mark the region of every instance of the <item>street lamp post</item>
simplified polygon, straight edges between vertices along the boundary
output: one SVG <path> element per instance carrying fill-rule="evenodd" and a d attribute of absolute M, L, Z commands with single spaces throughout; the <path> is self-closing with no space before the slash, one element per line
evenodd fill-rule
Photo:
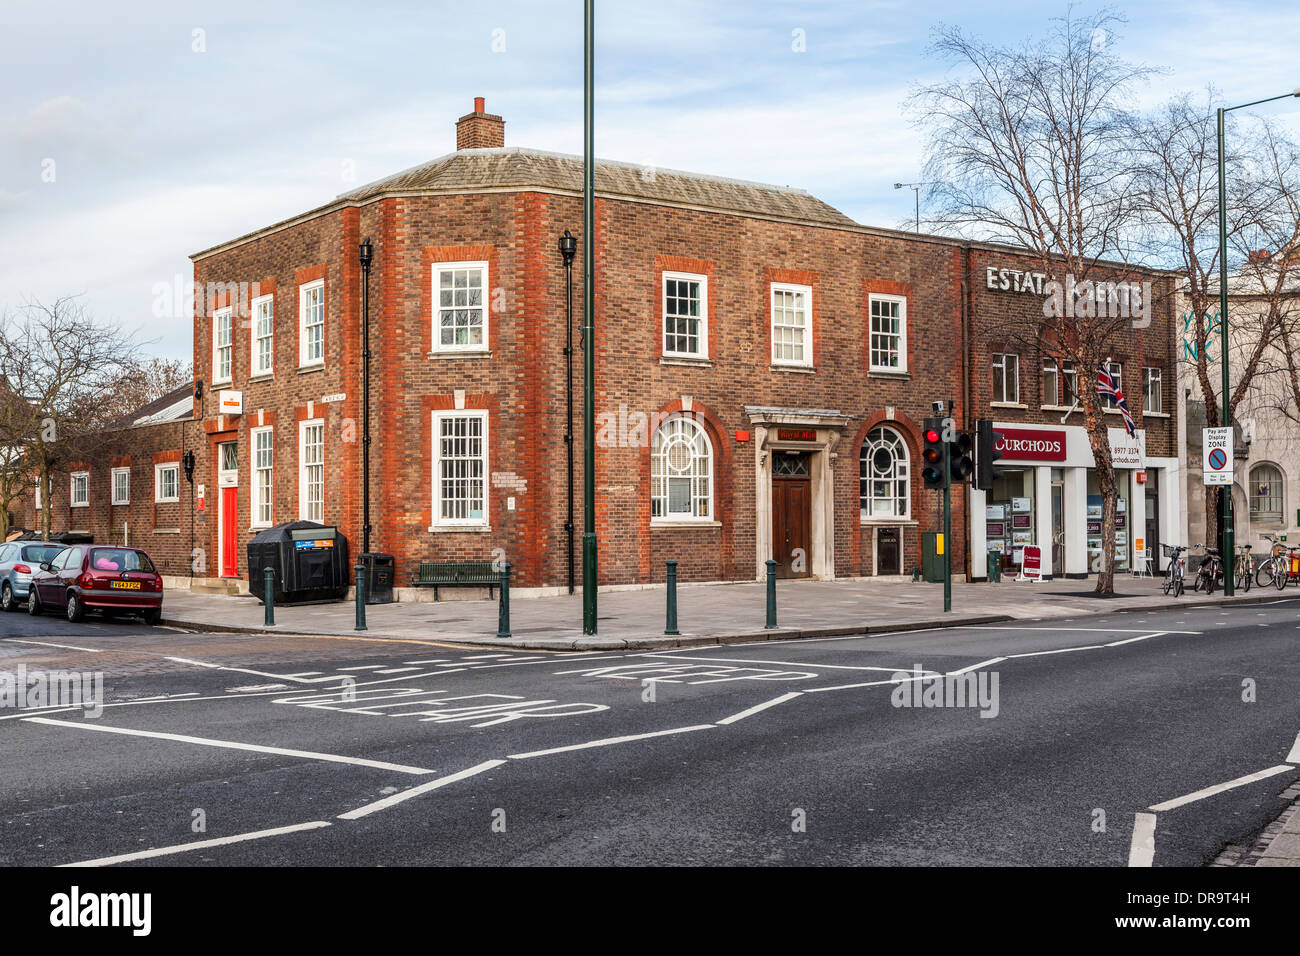
<path fill-rule="evenodd" d="M 1300 97 L 1300 87 L 1292 92 L 1217 110 L 1217 146 L 1219 225 L 1219 271 L 1221 378 L 1222 427 L 1231 428 L 1230 405 L 1228 295 L 1226 197 L 1225 159 L 1224 155 L 1225 116 L 1228 112 L 1291 97 Z M 1234 539 L 1232 487 L 1228 486 L 1222 497 L 1222 554 L 1224 570 L 1224 595 L 1230 597 L 1235 593 L 1234 583 L 1235 543 Z"/>
<path fill-rule="evenodd" d="M 931 184 L 922 182 L 920 183 L 895 183 L 894 187 L 896 190 L 904 188 L 912 188 L 914 192 L 915 204 L 916 230 L 919 235 L 920 230 L 919 215 L 919 191 L 920 187 Z"/>
<path fill-rule="evenodd" d="M 584 0 L 584 143 L 583 218 L 584 288 L 583 292 L 584 424 L 584 523 L 583 546 L 583 631 L 586 636 L 597 633 L 597 543 L 595 531 L 595 500 L 594 356 L 593 298 L 594 292 L 594 135 L 593 130 L 594 108 L 594 0 Z"/>
<path fill-rule="evenodd" d="M 371 443 L 369 406 L 370 402 L 370 360 L 371 356 L 369 330 L 369 285 L 373 254 L 373 246 L 368 236 L 359 246 L 359 260 L 362 270 L 362 319 L 363 359 L 362 407 L 363 427 L 362 455 L 363 511 L 362 523 L 363 541 L 363 553 L 370 553 L 371 528 L 370 513 L 370 474 L 369 467 Z"/>
<path fill-rule="evenodd" d="M 573 404 L 573 345 L 572 338 L 573 322 L 572 267 L 577 245 L 577 239 L 567 229 L 557 243 L 566 271 L 566 342 L 564 350 L 566 361 L 566 387 L 567 421 L 564 441 L 567 455 L 567 518 L 565 524 L 567 539 L 567 574 L 568 594 L 575 593 L 574 509 L 573 454 L 574 437 L 573 430 L 574 411 Z"/>

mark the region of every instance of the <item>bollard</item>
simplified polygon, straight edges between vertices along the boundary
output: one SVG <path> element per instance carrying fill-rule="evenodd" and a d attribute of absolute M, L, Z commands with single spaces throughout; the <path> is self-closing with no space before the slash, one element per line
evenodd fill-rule
<path fill-rule="evenodd" d="M 677 560 L 666 560 L 666 575 L 667 590 L 666 595 L 666 620 L 665 635 L 676 635 L 680 634 L 677 623 L 677 596 L 676 592 L 677 574 Z"/>
<path fill-rule="evenodd" d="M 509 592 L 510 582 L 510 564 L 506 562 L 501 566 L 499 581 L 499 616 L 497 638 L 511 638 L 510 621 Z"/>
<path fill-rule="evenodd" d="M 264 570 L 264 626 L 275 626 L 274 609 L 274 569 L 267 566 Z"/>
<path fill-rule="evenodd" d="M 365 606 L 366 598 L 365 565 L 359 562 L 354 568 L 356 583 L 355 587 L 356 619 L 354 630 L 359 631 L 367 631 Z"/>
<path fill-rule="evenodd" d="M 773 559 L 768 559 L 766 563 L 767 568 L 766 617 L 765 629 L 775 629 L 777 626 L 776 598 L 776 572 L 777 562 Z"/>

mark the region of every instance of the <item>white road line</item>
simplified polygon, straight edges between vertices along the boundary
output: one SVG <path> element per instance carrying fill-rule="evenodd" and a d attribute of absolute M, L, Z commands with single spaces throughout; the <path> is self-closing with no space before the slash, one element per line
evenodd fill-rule
<path fill-rule="evenodd" d="M 431 774 L 433 770 L 360 758 L 283 748 L 272 747 L 233 741 L 227 741 L 183 735 L 108 726 L 63 720 L 53 720 L 40 717 L 28 717 L 25 721 L 73 729 L 151 738 L 211 747 L 295 757 L 304 759 L 349 764 L 418 775 Z"/>
<path fill-rule="evenodd" d="M 1029 652 L 1007 655 L 1007 659 L 1014 659 L 1036 657 L 1081 651 L 1104 648 L 1107 645 L 1088 645 L 1033 652 Z"/>
<path fill-rule="evenodd" d="M 374 673 L 381 674 L 388 674 L 405 673 L 420 670 L 420 667 L 411 666 L 407 667 L 385 668 L 374 671 Z"/>
<path fill-rule="evenodd" d="M 1287 763 L 1294 764 L 1300 764 L 1300 734 L 1298 734 L 1295 743 L 1292 748 L 1286 759 Z"/>
<path fill-rule="evenodd" d="M 580 744 L 566 746 L 537 751 L 508 755 L 509 759 L 524 759 L 584 749 L 607 746 L 662 736 L 716 728 L 714 724 L 704 724 L 634 735 L 599 739 Z"/>
<path fill-rule="evenodd" d="M 339 815 L 338 819 L 354 820 L 385 809 L 404 801 L 505 764 L 507 760 L 495 759 L 486 761 L 462 771 L 404 790 L 380 800 Z"/>
<path fill-rule="evenodd" d="M 717 725 L 728 725 L 802 695 L 800 692 L 790 692 L 763 703 L 756 705 L 734 715 L 718 720 Z"/>
<path fill-rule="evenodd" d="M 165 660 L 213 669 L 219 669 L 232 672 L 249 674 L 279 681 L 289 680 L 302 684 L 316 684 L 340 679 L 334 675 L 328 675 L 317 677 L 303 677 L 230 666 L 177 657 L 166 657 Z"/>
<path fill-rule="evenodd" d="M 856 689 L 899 684 L 942 676 L 936 673 L 928 673 L 920 676 L 912 676 L 904 680 L 891 679 L 887 680 L 812 688 L 807 688 L 801 693 L 810 693 L 825 692 L 849 689 Z"/>
<path fill-rule="evenodd" d="M 36 641 L 25 640 L 10 638 L 9 641 L 15 643 L 44 646 L 65 649 L 69 649 L 94 653 L 101 653 L 104 649 L 94 649 L 76 646 Z"/>
<path fill-rule="evenodd" d="M 969 628 L 975 630 L 1003 630 L 1049 632 L 1087 632 L 1116 634 L 1121 633 L 1148 634 L 1150 630 L 1138 629 L 1106 628 L 1091 628 L 1073 627 L 1067 628 L 985 625 L 980 625 Z M 1167 630 L 1162 633 L 1196 635 L 1204 633 L 1202 631 L 1182 630 Z"/>
<path fill-rule="evenodd" d="M 875 666 L 825 664 L 817 662 L 783 661 L 721 657 L 692 656 L 676 654 L 651 653 L 638 656 L 656 657 L 661 656 L 669 657 L 673 659 L 731 663 L 777 665 L 785 667 L 807 667 L 831 669 L 841 669 L 865 671 L 878 671 L 891 673 L 901 669 Z"/>
<path fill-rule="evenodd" d="M 1156 815 L 1152 813 L 1136 813 L 1128 863 L 1128 867 L 1151 867 L 1153 863 L 1155 846 L 1155 833 Z"/>
<path fill-rule="evenodd" d="M 1135 637 L 1108 643 L 1104 647 L 1114 647 L 1136 642 L 1142 641 L 1163 635 L 1169 632 L 1158 631 Z"/>
<path fill-rule="evenodd" d="M 956 676 L 994 664 L 999 663 L 1007 659 L 1006 657 L 996 657 L 953 671 L 947 672 L 946 676 Z"/>
<path fill-rule="evenodd" d="M 354 665 L 356 666 L 340 667 L 336 669 L 340 671 L 357 671 L 378 669 L 384 665 Z M 419 662 L 408 662 L 411 663 L 421 663 Z M 429 664 L 433 662 L 425 662 Z"/>
<path fill-rule="evenodd" d="M 307 823 L 252 832 L 190 843 L 158 848 L 62 865 L 63 868 L 99 867 L 204 849 L 326 827 L 332 824 L 328 821 L 315 821 Z"/>
<path fill-rule="evenodd" d="M 1286 772 L 1292 771 L 1296 768 L 1288 764 L 1284 764 L 1251 774 L 1149 807 L 1151 811 L 1162 812 L 1174 809 L 1208 797 Z"/>

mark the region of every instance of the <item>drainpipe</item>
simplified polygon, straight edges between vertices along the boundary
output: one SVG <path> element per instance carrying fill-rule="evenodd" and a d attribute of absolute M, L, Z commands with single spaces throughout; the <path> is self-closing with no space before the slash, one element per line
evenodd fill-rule
<path fill-rule="evenodd" d="M 572 281 L 572 266 L 576 251 L 577 242 L 567 228 L 558 245 L 566 271 L 566 343 L 564 349 L 566 361 L 566 387 L 567 421 L 564 439 L 567 457 L 567 518 L 565 524 L 567 539 L 567 584 L 569 595 L 575 592 L 574 508 L 573 462 L 573 348 L 572 336 L 573 324 Z"/>
<path fill-rule="evenodd" d="M 969 426 L 974 427 L 971 417 L 972 389 L 970 371 L 970 305 L 971 291 L 970 280 L 972 264 L 972 248 L 965 244 L 962 248 L 962 272 L 960 280 L 961 298 L 960 318 L 961 324 L 961 357 L 963 417 Z M 963 509 L 966 520 L 966 532 L 963 537 L 964 541 L 964 561 L 966 568 L 967 581 L 972 580 L 974 570 L 970 546 L 970 532 L 973 518 L 970 512 L 970 494 L 968 488 Z"/>

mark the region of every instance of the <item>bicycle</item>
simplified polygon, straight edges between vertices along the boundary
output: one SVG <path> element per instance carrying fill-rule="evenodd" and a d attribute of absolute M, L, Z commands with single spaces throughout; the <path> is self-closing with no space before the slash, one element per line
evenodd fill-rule
<path fill-rule="evenodd" d="M 1261 536 L 1270 542 L 1270 556 L 1258 564 L 1254 579 L 1256 584 L 1261 587 L 1266 587 L 1270 585 L 1276 585 L 1275 576 L 1279 566 L 1281 557 L 1286 552 L 1286 546 L 1280 541 L 1276 535 L 1266 533 Z"/>
<path fill-rule="evenodd" d="M 1183 597 L 1184 589 L 1184 562 L 1181 555 L 1189 549 L 1185 546 L 1172 546 L 1161 544 L 1163 556 L 1169 559 L 1168 565 L 1163 586 L 1163 592 L 1167 595 L 1173 592 L 1175 597 Z"/>
<path fill-rule="evenodd" d="M 1297 548 L 1288 548 L 1285 553 L 1278 556 L 1278 565 L 1274 568 L 1273 580 L 1276 587 L 1279 591 L 1284 589 L 1291 580 L 1300 578 L 1300 563 L 1296 559 Z"/>
<path fill-rule="evenodd" d="M 1202 559 L 1193 586 L 1193 590 L 1204 590 L 1205 595 L 1212 595 L 1217 584 L 1222 584 L 1223 578 L 1223 566 L 1219 549 L 1197 544 L 1196 548 L 1205 547 L 1205 555 Z"/>
<path fill-rule="evenodd" d="M 1252 545 L 1245 544 L 1238 546 L 1238 553 L 1234 570 L 1234 580 L 1236 589 L 1244 593 L 1249 591 L 1253 577 L 1253 558 L 1251 553 Z"/>

